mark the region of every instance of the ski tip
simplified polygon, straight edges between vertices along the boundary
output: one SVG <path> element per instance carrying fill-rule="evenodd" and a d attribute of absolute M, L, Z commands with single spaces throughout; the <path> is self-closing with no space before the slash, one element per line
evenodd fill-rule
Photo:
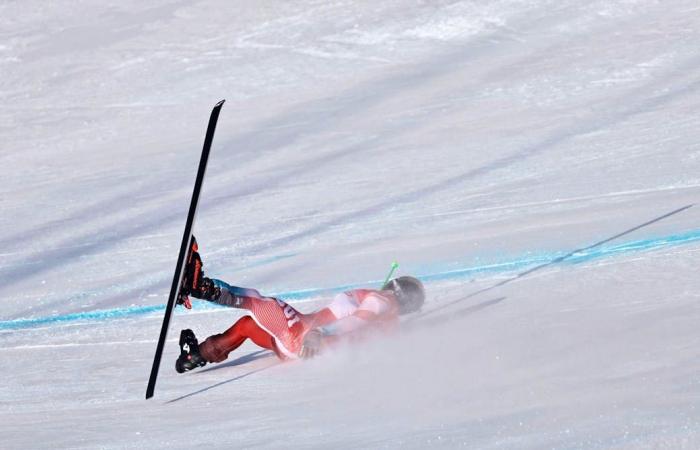
<path fill-rule="evenodd" d="M 215 106 L 215 108 L 220 107 L 225 103 L 225 99 L 223 99 L 219 101 Z"/>

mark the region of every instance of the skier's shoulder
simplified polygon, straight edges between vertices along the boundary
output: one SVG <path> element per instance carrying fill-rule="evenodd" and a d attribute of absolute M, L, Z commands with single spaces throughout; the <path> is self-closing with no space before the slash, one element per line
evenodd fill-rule
<path fill-rule="evenodd" d="M 389 291 L 385 291 L 374 289 L 355 289 L 347 293 L 351 295 L 360 303 L 369 300 L 378 300 L 386 302 L 393 302 L 395 299 L 393 295 Z"/>
<path fill-rule="evenodd" d="M 358 305 L 358 309 L 372 312 L 378 315 L 382 315 L 391 312 L 398 307 L 395 297 L 388 291 L 385 291 L 373 289 L 357 289 L 352 291 L 352 294 L 356 299 Z"/>
<path fill-rule="evenodd" d="M 366 311 L 378 315 L 382 315 L 391 312 L 397 308 L 396 299 L 387 291 L 382 291 L 374 289 L 353 289 L 337 294 L 332 301 L 327 307 L 334 315 L 338 319 L 352 315 L 359 311 Z"/>

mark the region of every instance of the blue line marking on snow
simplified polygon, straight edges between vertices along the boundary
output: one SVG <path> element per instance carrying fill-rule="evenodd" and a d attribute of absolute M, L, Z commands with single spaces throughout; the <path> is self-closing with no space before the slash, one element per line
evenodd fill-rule
<path fill-rule="evenodd" d="M 620 255 L 660 249 L 689 244 L 700 241 L 700 230 L 693 230 L 688 232 L 662 237 L 640 240 L 614 245 L 607 245 L 574 252 L 563 252 L 537 253 L 531 252 L 524 256 L 517 259 L 490 264 L 464 268 L 430 274 L 421 275 L 420 278 L 425 281 L 436 281 L 452 279 L 487 273 L 506 273 L 514 271 L 552 263 L 563 265 L 574 265 L 601 259 L 605 259 Z"/>
<path fill-rule="evenodd" d="M 91 321 L 130 317 L 136 315 L 146 314 L 164 310 L 166 305 L 154 305 L 152 306 L 129 307 L 104 310 L 99 310 L 61 315 L 40 317 L 27 319 L 18 319 L 6 321 L 0 321 L 0 330 L 28 328 L 29 327 L 66 322 L 85 321 Z"/>
<path fill-rule="evenodd" d="M 529 253 L 515 259 L 489 264 L 462 268 L 434 273 L 418 274 L 419 278 L 425 281 L 438 281 L 472 277 L 480 274 L 495 273 L 511 273 L 515 271 L 552 263 L 561 264 L 579 264 L 626 254 L 655 250 L 694 243 L 700 241 L 700 229 L 662 237 L 633 241 L 615 245 L 606 245 L 577 252 L 569 252 Z M 98 321 L 125 318 L 149 314 L 165 310 L 165 305 L 153 305 L 151 306 L 137 306 L 104 310 L 99 310 L 61 315 L 0 321 L 0 330 L 15 330 L 38 326 L 71 322 Z M 290 300 L 303 300 L 360 287 L 377 285 L 382 280 L 374 280 L 368 282 L 344 285 L 328 288 L 315 288 L 270 294 L 274 296 Z M 196 302 L 192 308 L 196 310 L 218 309 L 224 308 L 214 304 Z"/>

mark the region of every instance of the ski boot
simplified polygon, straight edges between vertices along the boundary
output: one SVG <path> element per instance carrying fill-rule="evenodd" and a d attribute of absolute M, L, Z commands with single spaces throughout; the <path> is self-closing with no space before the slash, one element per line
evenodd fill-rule
<path fill-rule="evenodd" d="M 178 373 L 183 373 L 196 368 L 205 366 L 207 362 L 201 355 L 199 351 L 199 347 L 197 339 L 191 329 L 186 329 L 181 331 L 179 343 L 181 353 L 176 362 L 175 368 Z"/>
<path fill-rule="evenodd" d="M 205 277 L 202 269 L 203 263 L 198 251 L 198 245 L 195 237 L 192 236 L 185 263 L 181 284 L 176 303 L 184 305 L 188 309 L 192 308 L 191 302 L 189 296 L 206 300 L 212 300 L 218 297 L 220 293 L 219 289 L 215 287 L 210 279 Z"/>

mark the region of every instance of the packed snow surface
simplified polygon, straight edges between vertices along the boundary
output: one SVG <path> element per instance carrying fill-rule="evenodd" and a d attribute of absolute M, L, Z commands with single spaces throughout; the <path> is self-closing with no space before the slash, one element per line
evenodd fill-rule
<path fill-rule="evenodd" d="M 319 1 L 44 1 L 0 2 L 0 209 L 0 362 L 4 368 L 0 394 L 2 448 L 426 448 L 700 448 L 700 279 L 697 272 L 700 244 L 700 178 L 700 7 L 696 0 Z M 143 398 L 180 242 L 209 111 L 222 98 L 227 100 L 220 117 L 195 228 L 208 275 L 285 298 L 307 312 L 348 286 L 377 286 L 394 260 L 402 273 L 423 277 L 429 295 L 423 313 L 405 318 L 401 332 L 304 362 L 283 363 L 247 343 L 223 363 L 178 376 L 174 370 L 179 330 L 191 327 L 201 338 L 225 330 L 241 312 L 203 307 L 174 315 L 154 399 Z"/>

